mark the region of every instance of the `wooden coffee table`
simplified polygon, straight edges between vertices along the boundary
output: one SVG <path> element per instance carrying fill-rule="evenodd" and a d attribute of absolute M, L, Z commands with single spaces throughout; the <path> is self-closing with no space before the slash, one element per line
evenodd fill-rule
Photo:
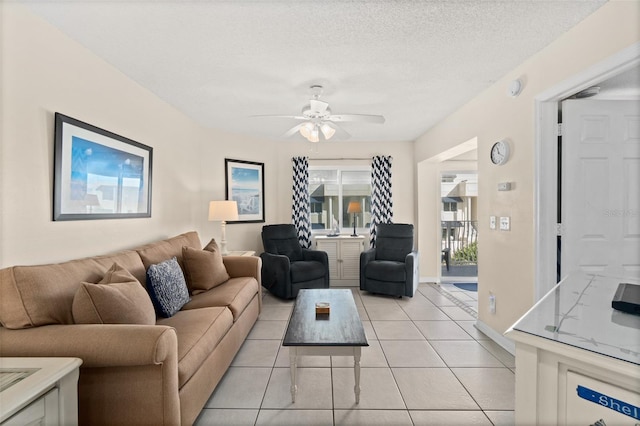
<path fill-rule="evenodd" d="M 360 388 L 360 370 L 361 348 L 369 345 L 350 289 L 304 289 L 299 291 L 287 328 L 282 346 L 289 346 L 292 402 L 295 402 L 297 390 L 296 377 L 297 357 L 304 355 L 344 356 L 354 356 L 355 391 L 355 401 L 359 404 Z M 328 302 L 330 306 L 330 315 L 316 315 L 315 306 L 316 302 Z"/>

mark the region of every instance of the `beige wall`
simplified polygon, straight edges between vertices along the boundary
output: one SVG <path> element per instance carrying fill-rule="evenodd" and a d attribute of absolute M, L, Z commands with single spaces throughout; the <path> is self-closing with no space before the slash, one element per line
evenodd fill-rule
<path fill-rule="evenodd" d="M 392 184 L 394 207 L 394 222 L 414 223 L 414 183 L 413 142 L 362 142 L 332 141 L 316 144 L 298 140 L 266 141 L 215 131 L 211 141 L 205 143 L 202 150 L 203 190 L 201 216 L 204 221 L 201 226 L 208 235 L 218 238 L 220 234 L 220 227 L 218 223 L 207 223 L 205 210 L 209 200 L 224 199 L 225 186 L 224 179 L 224 158 L 265 163 L 265 223 L 291 223 L 292 186 L 293 184 L 291 158 L 295 156 L 307 156 L 311 160 L 320 158 L 335 159 L 322 162 L 326 164 L 370 164 L 370 158 L 375 155 L 389 155 L 393 156 L 392 169 Z M 263 222 L 253 224 L 227 224 L 226 231 L 229 250 L 251 250 L 262 251 L 260 233 Z M 351 159 L 365 159 L 360 161 Z"/>
<path fill-rule="evenodd" d="M 220 238 L 220 224 L 207 221 L 208 201 L 225 197 L 224 158 L 231 158 L 265 163 L 266 223 L 291 223 L 291 157 L 295 155 L 368 158 L 377 154 L 394 156 L 395 221 L 412 222 L 414 213 L 413 144 L 408 142 L 386 143 L 369 143 L 333 142 L 315 145 L 298 141 L 279 141 L 263 140 L 201 127 L 86 49 L 16 3 L 0 2 L 0 88 L 2 92 L 0 116 L 0 266 L 53 262 L 114 251 L 193 229 L 199 231 L 204 244 L 212 237 Z M 140 219 L 54 222 L 52 218 L 54 112 L 59 112 L 154 147 L 152 217 Z M 263 223 L 227 225 L 227 238 L 230 249 L 262 249 L 259 233 Z"/>
<path fill-rule="evenodd" d="M 2 43 L 3 128 L 2 137 L 2 265 L 54 261 L 112 251 L 191 229 L 200 185 L 198 150 L 207 132 L 87 50 L 28 12 L 21 5 L 3 2 Z M 59 112 L 154 147 L 152 219 L 52 222 L 53 142 L 55 112 Z"/>
<path fill-rule="evenodd" d="M 499 81 L 494 85 L 433 128 L 417 140 L 415 148 L 418 162 L 434 157 L 460 142 L 478 136 L 479 222 L 479 320 L 501 334 L 534 303 L 534 218 L 534 184 L 535 96 L 586 68 L 605 59 L 640 40 L 639 28 L 637 18 L 640 14 L 640 1 L 612 1 Z M 489 149 L 494 142 L 506 138 L 510 140 L 512 153 L 511 160 L 503 166 L 493 166 L 489 160 Z M 511 216 L 511 232 L 489 231 L 489 215 Z M 516 78 L 524 80 L 524 90 L 517 99 L 506 96 L 507 83 Z M 489 313 L 487 300 L 490 291 L 496 296 L 497 310 L 495 315 Z M 497 183 L 506 181 L 513 182 L 515 187 L 511 192 L 497 192 Z"/>

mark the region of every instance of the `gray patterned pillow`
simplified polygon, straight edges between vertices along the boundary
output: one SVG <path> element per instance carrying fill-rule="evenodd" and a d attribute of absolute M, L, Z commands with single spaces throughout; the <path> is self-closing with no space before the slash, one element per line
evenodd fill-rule
<path fill-rule="evenodd" d="M 186 303 L 190 301 L 189 294 L 183 273 L 177 261 L 176 256 L 171 259 L 151 266 L 147 269 L 147 285 L 150 296 L 157 313 L 161 316 L 167 318 L 172 316 L 182 308 Z"/>

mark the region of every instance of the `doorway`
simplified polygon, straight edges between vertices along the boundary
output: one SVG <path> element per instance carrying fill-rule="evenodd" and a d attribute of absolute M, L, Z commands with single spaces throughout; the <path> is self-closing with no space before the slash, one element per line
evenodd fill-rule
<path fill-rule="evenodd" d="M 440 175 L 440 195 L 441 205 L 440 209 L 441 231 L 441 288 L 477 313 L 478 259 L 478 175 L 476 171 L 443 171 Z"/>
<path fill-rule="evenodd" d="M 623 50 L 537 95 L 535 99 L 536 116 L 535 171 L 535 186 L 534 190 L 535 204 L 535 299 L 539 300 L 556 284 L 558 276 L 558 232 L 563 227 L 557 222 L 558 196 L 558 146 L 549 142 L 558 138 L 558 119 L 559 102 L 589 87 L 603 83 L 640 65 L 640 43 L 636 43 Z"/>

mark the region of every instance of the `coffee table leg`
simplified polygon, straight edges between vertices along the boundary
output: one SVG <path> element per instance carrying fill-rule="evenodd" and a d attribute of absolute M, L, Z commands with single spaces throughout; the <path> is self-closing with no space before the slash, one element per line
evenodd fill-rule
<path fill-rule="evenodd" d="M 360 394 L 360 371 L 361 349 L 359 346 L 354 349 L 354 366 L 355 384 L 354 388 L 356 404 L 359 404 Z"/>
<path fill-rule="evenodd" d="M 297 390 L 296 380 L 297 358 L 297 349 L 294 347 L 289 347 L 290 359 L 290 371 L 291 385 L 290 390 L 292 399 L 292 403 L 295 403 L 295 401 Z"/>

